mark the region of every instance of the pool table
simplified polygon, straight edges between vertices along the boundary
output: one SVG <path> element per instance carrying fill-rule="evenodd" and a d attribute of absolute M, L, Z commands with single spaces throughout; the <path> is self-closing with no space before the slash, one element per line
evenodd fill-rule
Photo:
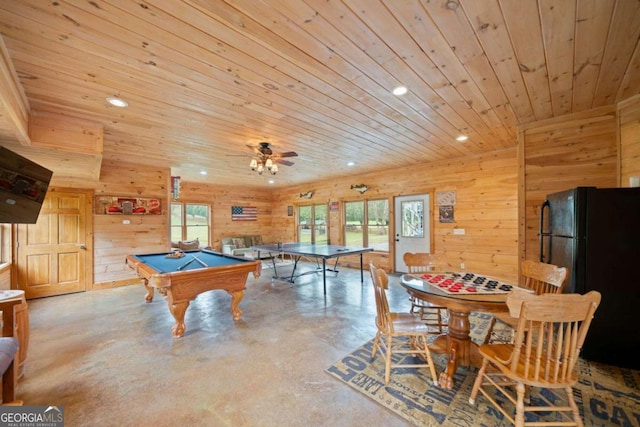
<path fill-rule="evenodd" d="M 185 251 L 182 257 L 172 257 L 174 253 L 170 252 L 135 255 L 127 255 L 126 262 L 143 281 L 147 294 L 145 298 L 146 302 L 152 302 L 156 287 L 161 294 L 166 296 L 170 311 L 176 322 L 172 329 L 173 337 L 178 338 L 183 336 L 185 331 L 184 317 L 191 300 L 195 299 L 199 294 L 210 290 L 221 289 L 227 291 L 231 296 L 231 313 L 234 320 L 241 319 L 242 312 L 238 305 L 242 299 L 248 275 L 251 271 L 256 279 L 261 273 L 261 261 L 236 257 L 207 250 Z"/>

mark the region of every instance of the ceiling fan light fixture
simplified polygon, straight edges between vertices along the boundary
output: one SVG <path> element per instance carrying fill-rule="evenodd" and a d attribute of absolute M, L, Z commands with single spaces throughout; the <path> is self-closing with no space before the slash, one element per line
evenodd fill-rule
<path fill-rule="evenodd" d="M 458 135 L 460 136 L 456 137 L 456 140 L 460 142 L 466 141 L 468 138 L 468 136 L 464 135 Z"/>
<path fill-rule="evenodd" d="M 270 175 L 275 175 L 280 170 L 276 163 L 280 163 L 290 167 L 293 163 L 287 160 L 283 160 L 282 158 L 297 157 L 297 153 L 291 151 L 282 153 L 273 153 L 269 143 L 267 142 L 260 142 L 258 146 L 247 145 L 248 147 L 254 150 L 256 157 L 252 158 L 249 165 L 252 171 L 256 172 L 260 175 L 262 175 L 266 169 Z"/>

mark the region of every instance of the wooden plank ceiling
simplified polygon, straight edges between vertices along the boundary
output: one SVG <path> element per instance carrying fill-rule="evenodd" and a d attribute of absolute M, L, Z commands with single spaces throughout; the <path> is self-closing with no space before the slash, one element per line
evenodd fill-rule
<path fill-rule="evenodd" d="M 296 151 L 292 166 L 281 165 L 274 181 L 280 186 L 426 162 L 450 160 L 463 155 L 514 147 L 517 125 L 616 103 L 640 92 L 640 2 L 636 0 L 236 0 L 221 1 L 193 0 L 13 0 L 0 2 L 0 32 L 31 113 L 55 113 L 99 123 L 104 128 L 103 160 L 172 167 L 172 173 L 188 180 L 239 185 L 267 186 L 268 173 L 261 177 L 249 170 L 250 146 L 266 140 L 276 152 Z M 0 142 L 37 157 L 37 149 L 25 147 L 24 135 L 16 135 L 16 118 L 4 110 L 15 101 L 1 91 Z M 130 107 L 121 109 L 106 104 L 107 96 L 124 97 Z M 390 91 L 399 84 L 408 87 L 407 95 L 396 97 Z M 461 133 L 469 137 L 464 143 L 455 140 Z M 46 165 L 55 170 L 55 161 Z"/>

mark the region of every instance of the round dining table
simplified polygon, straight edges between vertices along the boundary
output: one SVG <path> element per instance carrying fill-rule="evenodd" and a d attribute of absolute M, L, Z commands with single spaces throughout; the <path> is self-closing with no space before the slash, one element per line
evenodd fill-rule
<path fill-rule="evenodd" d="M 449 315 L 447 332 L 437 337 L 429 347 L 433 353 L 445 353 L 447 357 L 447 366 L 439 376 L 439 385 L 445 389 L 452 390 L 454 383 L 453 378 L 458 366 L 468 366 L 480 367 L 482 360 L 477 344 L 471 342 L 469 315 L 472 311 L 493 313 L 508 312 L 506 300 L 509 293 L 451 293 L 422 279 L 420 274 L 403 274 L 400 279 L 400 283 L 408 292 L 412 296 L 435 305 L 447 307 Z"/>

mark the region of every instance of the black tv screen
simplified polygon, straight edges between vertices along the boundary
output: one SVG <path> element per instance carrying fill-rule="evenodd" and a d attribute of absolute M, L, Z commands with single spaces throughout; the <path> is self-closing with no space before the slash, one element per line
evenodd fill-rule
<path fill-rule="evenodd" d="M 18 154 L 0 146 L 0 223 L 36 224 L 53 172 Z"/>

